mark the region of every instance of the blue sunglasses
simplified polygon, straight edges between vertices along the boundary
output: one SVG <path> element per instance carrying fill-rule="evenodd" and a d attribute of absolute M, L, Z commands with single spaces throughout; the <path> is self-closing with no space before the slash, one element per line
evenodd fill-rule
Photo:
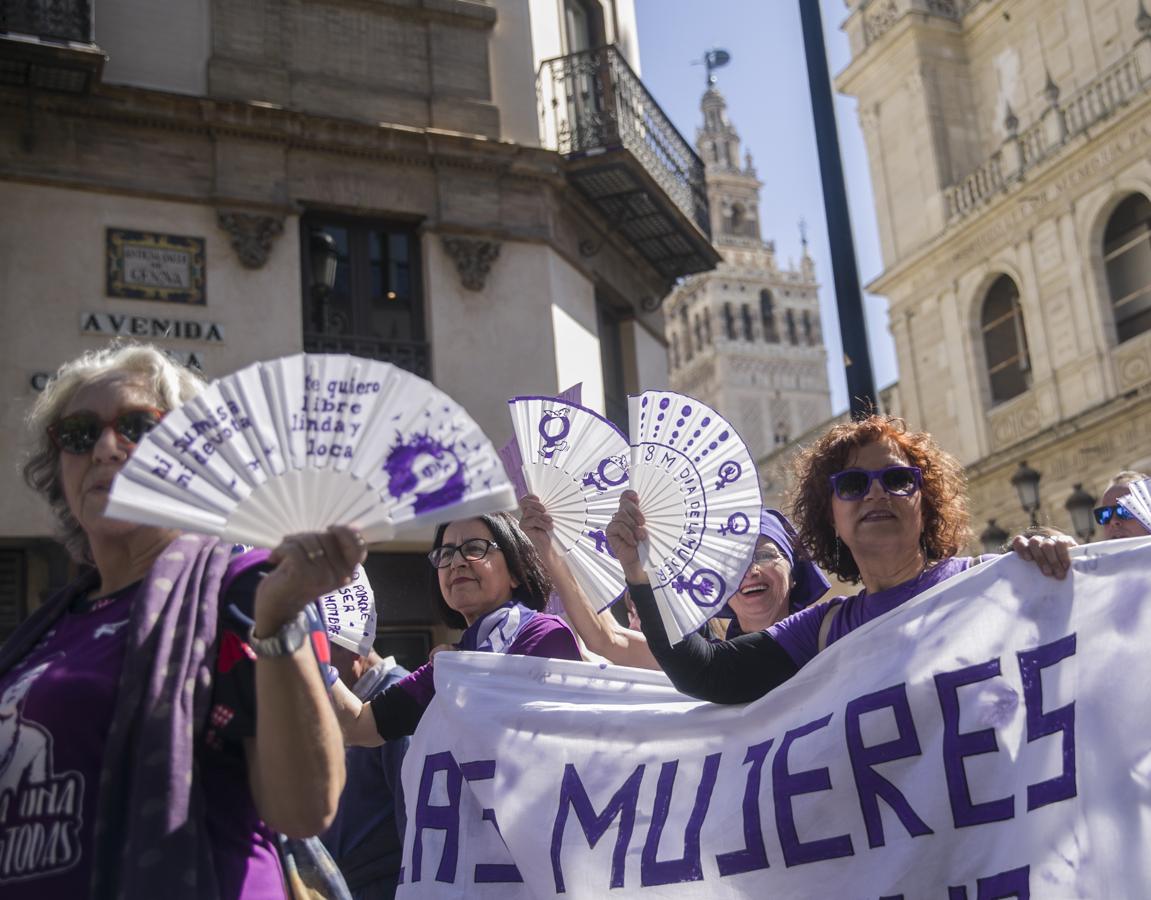
<path fill-rule="evenodd" d="M 920 467 L 896 465 L 886 467 L 880 470 L 866 470 L 858 468 L 850 468 L 834 474 L 829 478 L 835 494 L 842 501 L 860 501 L 869 493 L 873 481 L 878 480 L 885 493 L 896 496 L 911 496 L 921 487 L 922 479 Z"/>
<path fill-rule="evenodd" d="M 1099 507 L 1092 510 L 1096 523 L 1102 526 L 1107 525 L 1113 517 L 1123 520 L 1133 520 L 1137 518 L 1130 510 L 1119 504 Z"/>

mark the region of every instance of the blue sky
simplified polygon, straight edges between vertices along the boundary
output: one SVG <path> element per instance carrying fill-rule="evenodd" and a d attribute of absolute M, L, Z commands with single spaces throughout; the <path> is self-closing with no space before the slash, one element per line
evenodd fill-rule
<path fill-rule="evenodd" d="M 832 284 L 831 267 L 797 0 L 636 0 L 643 81 L 678 128 L 693 144 L 700 119 L 699 102 L 705 87 L 704 67 L 690 64 L 712 46 L 728 50 L 732 61 L 716 74 L 745 150 L 750 150 L 763 187 L 760 207 L 763 238 L 774 241 L 780 265 L 801 258 L 799 219 L 807 221 L 809 244 L 821 283 L 820 302 L 829 357 L 833 410 L 847 409 L 847 398 Z M 853 99 L 837 96 L 837 118 L 860 275 L 865 284 L 882 270 L 866 154 Z M 885 386 L 899 377 L 887 325 L 886 300 L 867 297 L 868 331 L 877 388 Z M 842 70 L 851 59 L 846 38 L 839 27 L 847 12 L 843 0 L 821 0 L 825 37 L 832 75 Z"/>

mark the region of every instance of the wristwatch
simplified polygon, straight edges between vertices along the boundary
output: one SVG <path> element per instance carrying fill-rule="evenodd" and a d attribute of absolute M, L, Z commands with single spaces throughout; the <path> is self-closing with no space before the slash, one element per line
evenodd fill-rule
<path fill-rule="evenodd" d="M 265 637 L 255 637 L 255 624 L 249 629 L 247 643 L 257 657 L 267 658 L 289 656 L 296 652 L 306 642 L 310 630 L 306 613 L 302 610 L 295 618 L 285 623 L 272 635 Z"/>

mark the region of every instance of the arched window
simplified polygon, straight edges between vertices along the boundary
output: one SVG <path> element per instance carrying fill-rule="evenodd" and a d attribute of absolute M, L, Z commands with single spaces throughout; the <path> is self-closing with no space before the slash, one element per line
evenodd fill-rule
<path fill-rule="evenodd" d="M 768 289 L 760 290 L 760 307 L 764 336 L 765 340 L 770 343 L 779 343 L 779 336 L 775 320 L 774 303 L 772 295 Z"/>
<path fill-rule="evenodd" d="M 711 308 L 705 308 L 702 312 L 703 336 L 705 344 L 710 346 L 712 342 L 711 315 Z"/>
<path fill-rule="evenodd" d="M 786 309 L 785 317 L 789 343 L 796 346 L 798 343 L 796 323 L 793 309 Z"/>
<path fill-rule="evenodd" d="M 746 212 L 742 204 L 738 203 L 734 203 L 731 208 L 729 224 L 729 233 L 733 235 L 739 235 L 744 228 L 746 217 Z"/>
<path fill-rule="evenodd" d="M 704 344 L 703 337 L 702 324 L 700 319 L 698 316 L 694 318 L 694 330 L 696 350 L 698 351 L 702 351 Z"/>
<path fill-rule="evenodd" d="M 678 334 L 673 333 L 671 345 L 671 368 L 674 370 L 678 368 L 680 364 L 680 360 L 679 339 Z"/>
<path fill-rule="evenodd" d="M 981 324 L 992 403 L 1004 402 L 1026 391 L 1031 383 L 1030 364 L 1018 287 L 1008 275 L 1002 275 L 992 285 L 983 302 Z"/>
<path fill-rule="evenodd" d="M 750 307 L 744 303 L 741 307 L 743 334 L 743 338 L 747 341 L 753 341 L 754 337 L 753 330 L 753 322 Z"/>
<path fill-rule="evenodd" d="M 1118 341 L 1122 342 L 1151 329 L 1151 203 L 1143 194 L 1132 194 L 1120 203 L 1107 223 L 1103 245 L 1105 267 Z"/>
<path fill-rule="evenodd" d="M 681 329 L 684 339 L 683 354 L 684 352 L 684 362 L 690 362 L 693 357 L 693 351 L 689 318 L 686 306 L 682 306 L 679 311 L 680 315 Z"/>
<path fill-rule="evenodd" d="M 735 340 L 736 336 L 734 316 L 731 303 L 725 303 L 723 310 L 725 331 L 725 335 L 728 340 Z"/>

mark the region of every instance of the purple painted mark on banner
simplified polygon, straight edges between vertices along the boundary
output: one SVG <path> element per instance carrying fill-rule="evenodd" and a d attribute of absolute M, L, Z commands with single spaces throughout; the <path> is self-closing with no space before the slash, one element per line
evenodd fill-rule
<path fill-rule="evenodd" d="M 635 824 L 638 797 L 645 768 L 641 763 L 611 798 L 602 813 L 596 813 L 576 768 L 570 763 L 565 765 L 556 817 L 551 838 L 550 855 L 556 894 L 566 893 L 562 867 L 563 840 L 569 811 L 574 811 L 589 847 L 593 848 L 618 818 L 619 822 L 612 860 L 610 886 L 615 889 L 624 885 L 626 856 Z"/>
<path fill-rule="evenodd" d="M 542 441 L 538 449 L 539 456 L 546 461 L 551 461 L 557 452 L 568 449 L 569 445 L 566 439 L 571 429 L 571 424 L 567 407 L 553 410 L 544 410 L 537 425 L 537 429 Z"/>
<path fill-rule="evenodd" d="M 389 452 L 383 467 L 389 478 L 387 488 L 393 498 L 404 499 L 414 494 L 414 509 L 417 513 L 442 507 L 457 502 L 465 495 L 468 486 L 465 478 L 464 467 L 451 446 L 446 446 L 428 434 L 413 434 L 405 440 L 403 435 L 398 435 L 396 444 Z"/>
<path fill-rule="evenodd" d="M 935 675 L 934 679 L 943 718 L 943 760 L 955 828 L 1008 820 L 1014 818 L 1014 797 L 1008 796 L 980 803 L 973 802 L 964 762 L 965 757 L 999 752 L 999 748 L 994 727 L 960 733 L 960 706 L 958 692 L 961 687 L 989 680 L 1001 674 L 1000 660 L 996 658 L 986 662 Z"/>
<path fill-rule="evenodd" d="M 474 870 L 474 883 L 523 883 L 522 875 L 514 863 L 493 864 L 489 863 L 476 863 Z M 494 779 L 496 768 L 495 759 L 460 763 L 460 768 L 464 778 L 470 783 Z M 484 807 L 481 812 L 481 819 L 490 823 L 499 835 L 500 832 L 494 809 Z"/>
<path fill-rule="evenodd" d="M 411 879 L 413 883 L 422 880 L 423 847 L 422 838 L 424 830 L 436 830 L 445 832 L 442 853 L 436 874 L 438 882 L 455 883 L 459 849 L 460 823 L 459 806 L 463 780 L 462 773 L 451 752 L 444 751 L 426 757 L 421 777 L 415 813 L 414 833 L 411 860 Z M 447 804 L 431 805 L 431 799 L 436 776 L 444 772 Z"/>
<path fill-rule="evenodd" d="M 764 840 L 759 800 L 762 781 L 762 770 L 768 753 L 773 744 L 773 739 L 748 747 L 743 763 L 749 766 L 742 804 L 744 849 L 717 855 L 716 862 L 721 876 L 735 875 L 767 868 L 769 864 Z"/>
<path fill-rule="evenodd" d="M 1048 713 L 1043 712 L 1042 670 L 1076 654 L 1077 636 L 1073 633 L 1059 640 L 1030 651 L 1017 652 L 1024 695 L 1026 718 L 1026 736 L 1028 744 L 1049 736 L 1062 735 L 1062 774 L 1027 787 L 1027 807 L 1029 812 L 1045 805 L 1077 797 L 1076 776 L 1075 728 L 1075 701 Z"/>
<path fill-rule="evenodd" d="M 1030 875 L 1029 866 L 1024 866 L 1015 869 L 978 879 L 976 900 L 1030 900 Z M 969 900 L 966 886 L 950 886 L 948 890 L 948 900 Z"/>
<path fill-rule="evenodd" d="M 788 757 L 791 746 L 797 740 L 827 726 L 831 719 L 831 714 L 788 731 L 782 740 L 778 751 L 773 761 L 772 776 L 776 824 L 786 867 L 855 855 L 850 834 L 804 841 L 799 838 L 792 805 L 793 798 L 805 794 L 832 790 L 829 769 L 825 767 L 794 772 L 789 769 Z"/>
<path fill-rule="evenodd" d="M 886 844 L 879 804 L 881 798 L 894 813 L 912 838 L 935 833 L 918 816 L 898 788 L 875 770 L 876 765 L 922 755 L 905 684 L 897 685 L 854 699 L 847 704 L 845 715 L 846 742 L 868 837 L 869 846 L 873 849 Z M 861 722 L 863 715 L 890 709 L 896 722 L 897 738 L 869 746 L 864 744 Z"/>
<path fill-rule="evenodd" d="M 513 487 L 517 500 L 522 499 L 529 491 L 522 469 L 523 464 L 522 455 L 515 437 L 497 451 L 509 480 Z"/>
<path fill-rule="evenodd" d="M 693 806 L 684 830 L 684 854 L 681 858 L 661 861 L 657 859 L 660 839 L 667 822 L 679 761 L 675 760 L 663 763 L 658 780 L 651 821 L 641 856 L 641 887 L 699 881 L 703 878 L 700 843 L 700 834 L 714 788 L 722 754 L 714 753 L 705 758 Z"/>

